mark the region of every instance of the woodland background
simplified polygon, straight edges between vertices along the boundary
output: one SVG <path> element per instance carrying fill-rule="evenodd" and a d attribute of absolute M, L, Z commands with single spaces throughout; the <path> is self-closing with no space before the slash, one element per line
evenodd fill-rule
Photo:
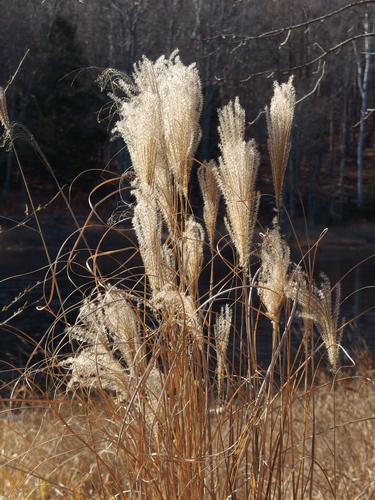
<path fill-rule="evenodd" d="M 116 120 L 106 92 L 101 92 L 96 79 L 108 66 L 130 73 L 134 63 L 144 54 L 153 60 L 178 48 L 185 63 L 197 62 L 203 83 L 204 107 L 201 123 L 203 134 L 197 158 L 206 159 L 217 156 L 217 108 L 238 94 L 250 121 L 248 133 L 256 138 L 262 153 L 260 181 L 262 191 L 271 193 L 271 173 L 266 147 L 265 116 L 261 113 L 271 96 L 273 80 L 285 81 L 293 74 L 298 97 L 291 155 L 285 190 L 286 207 L 293 217 L 307 215 L 309 222 L 333 223 L 359 217 L 372 219 L 375 214 L 375 114 L 371 113 L 375 105 L 375 1 L 321 0 L 132 0 L 27 0 L 0 0 L 0 83 L 5 86 L 18 67 L 27 50 L 27 54 L 6 94 L 10 118 L 30 130 L 62 183 L 67 184 L 80 173 L 93 169 L 79 177 L 71 194 L 79 199 L 102 176 L 101 169 L 121 174 L 130 164 L 120 140 L 111 140 L 110 130 Z M 0 206 L 3 212 L 15 213 L 26 204 L 23 183 L 13 155 L 3 150 L 0 157 Z M 43 204 L 57 192 L 49 172 L 31 146 L 20 136 L 21 160 L 37 201 Z M 268 207 L 266 195 L 261 207 Z"/>

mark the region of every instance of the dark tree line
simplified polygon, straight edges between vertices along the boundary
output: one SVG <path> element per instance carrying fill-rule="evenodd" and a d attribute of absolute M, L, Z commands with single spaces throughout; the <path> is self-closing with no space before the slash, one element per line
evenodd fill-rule
<path fill-rule="evenodd" d="M 203 83 L 204 107 L 202 118 L 203 138 L 199 151 L 201 159 L 216 156 L 216 109 L 238 94 L 254 124 L 249 125 L 249 134 L 255 136 L 263 153 L 260 174 L 263 192 L 270 188 L 270 170 L 266 147 L 265 118 L 261 112 L 270 99 L 273 79 L 284 81 L 293 73 L 300 102 L 297 108 L 285 197 L 289 210 L 295 214 L 301 213 L 301 199 L 311 218 L 341 219 L 357 210 L 370 214 L 375 213 L 374 187 L 375 183 L 375 120 L 374 63 L 375 1 L 359 0 L 351 4 L 349 0 L 287 0 L 255 2 L 250 0 L 84 0 L 11 1 L 0 0 L 3 15 L 0 19 L 1 81 L 4 86 L 27 50 L 31 49 L 7 95 L 9 111 L 12 118 L 25 124 L 33 133 L 62 182 L 70 180 L 80 172 L 92 168 L 103 168 L 122 145 L 109 142 L 109 122 L 98 123 L 98 112 L 107 102 L 106 96 L 100 93 L 95 79 L 103 69 L 111 66 L 130 73 L 134 62 L 144 54 L 151 58 L 179 49 L 184 62 L 197 62 Z M 18 188 L 17 172 L 10 157 L 3 153 L 0 179 L 2 193 L 8 193 Z M 30 149 L 24 148 L 27 165 L 42 181 L 47 178 Z M 118 154 L 108 167 L 122 172 L 127 161 L 126 154 Z"/>

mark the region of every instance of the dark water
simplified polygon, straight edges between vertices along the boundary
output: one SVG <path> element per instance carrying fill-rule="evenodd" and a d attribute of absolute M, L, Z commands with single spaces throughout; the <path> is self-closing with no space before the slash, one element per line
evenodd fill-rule
<path fill-rule="evenodd" d="M 43 334 L 54 324 L 53 331 L 48 332 L 50 336 L 61 334 L 64 321 L 54 321 L 56 317 L 45 311 L 37 310 L 37 306 L 44 305 L 50 290 L 50 282 L 47 278 L 46 289 L 36 283 L 45 281 L 48 264 L 38 233 L 23 228 L 0 235 L 0 309 L 3 308 L 0 314 L 0 363 L 1 379 L 6 381 L 15 377 L 18 372 L 13 368 L 23 366 L 38 341 L 43 338 Z M 366 341 L 371 351 L 375 354 L 375 309 L 361 316 L 361 313 L 375 305 L 375 289 L 367 288 L 375 285 L 375 259 L 371 258 L 346 275 L 342 282 L 342 315 L 348 320 L 360 316 L 345 329 L 344 344 L 352 350 L 361 345 L 362 339 Z M 85 249 L 85 245 L 82 241 L 79 245 L 80 251 L 68 275 L 64 267 L 65 258 L 61 257 L 61 263 L 58 268 L 60 297 L 64 302 L 64 310 L 68 311 L 66 319 L 72 320 L 77 312 L 74 306 L 93 285 L 92 278 L 84 265 L 89 255 Z M 315 268 L 325 272 L 333 283 L 345 274 L 355 265 L 375 252 L 375 244 L 353 243 L 350 247 L 346 245 L 326 247 L 319 251 Z M 98 260 L 98 265 L 106 275 L 114 274 L 126 277 L 128 269 L 134 265 L 135 261 L 130 259 L 133 252 L 131 248 L 132 244 L 127 231 L 116 233 L 101 240 L 104 234 L 103 230 L 93 229 L 87 233 L 89 246 L 94 250 L 100 242 L 101 250 L 123 249 L 112 257 Z M 68 238 L 72 230 L 70 226 L 55 220 L 46 222 L 44 227 L 49 251 L 53 261 L 62 243 Z M 55 315 L 59 314 L 60 299 L 55 291 L 50 307 Z M 72 248 L 74 237 L 66 242 L 65 252 Z M 352 291 L 365 288 L 349 297 Z M 269 340 L 265 336 L 264 345 L 269 344 Z M 18 315 L 20 309 L 24 310 Z"/>
<path fill-rule="evenodd" d="M 134 269 L 132 242 L 129 238 L 130 231 L 113 231 L 107 235 L 104 229 L 95 226 L 85 232 L 86 241 L 80 240 L 74 253 L 75 257 L 67 270 L 67 259 L 77 239 L 77 233 L 72 235 L 72 226 L 60 219 L 43 220 L 43 228 L 51 263 L 58 257 L 58 265 L 56 269 L 58 288 L 55 287 L 51 297 L 51 275 L 49 263 L 41 240 L 34 228 L 21 228 L 0 233 L 0 380 L 6 381 L 17 376 L 17 367 L 23 367 L 31 354 L 35 349 L 40 353 L 32 360 L 36 362 L 44 357 L 40 347 L 52 349 L 59 345 L 65 323 L 74 321 L 77 311 L 77 306 L 82 298 L 95 285 L 93 276 L 87 267 L 87 261 L 92 270 L 94 264 L 90 257 L 99 247 L 101 252 L 115 250 L 114 256 L 98 257 L 95 262 L 98 277 L 124 276 L 126 265 Z M 50 310 L 42 309 L 48 301 Z"/>

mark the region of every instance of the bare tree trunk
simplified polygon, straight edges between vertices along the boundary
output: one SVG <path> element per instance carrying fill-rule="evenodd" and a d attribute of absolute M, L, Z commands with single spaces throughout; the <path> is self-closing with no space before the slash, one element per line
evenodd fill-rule
<path fill-rule="evenodd" d="M 340 217 L 344 201 L 344 179 L 346 167 L 347 154 L 348 148 L 349 137 L 348 118 L 348 102 L 347 93 L 345 90 L 343 108 L 342 124 L 341 122 L 342 138 L 341 151 L 339 173 L 339 181 L 338 185 L 339 191 L 339 205 Z"/>
<path fill-rule="evenodd" d="M 292 219 L 295 217 L 295 194 L 297 182 L 297 175 L 296 152 L 293 148 L 289 161 L 289 167 L 288 171 L 289 173 L 288 177 L 289 185 L 289 213 Z"/>
<path fill-rule="evenodd" d="M 335 140 L 335 126 L 334 105 L 332 105 L 330 111 L 329 134 L 329 155 L 330 175 L 331 193 L 334 194 L 335 192 L 336 182 L 337 180 L 335 174 L 336 157 Z M 330 216 L 333 217 L 335 216 L 335 196 L 333 195 L 331 198 L 329 212 L 330 210 Z"/>
<path fill-rule="evenodd" d="M 363 153 L 365 133 L 365 123 L 368 104 L 368 84 L 371 61 L 370 46 L 370 37 L 365 37 L 364 48 L 365 55 L 364 68 L 362 68 L 362 62 L 355 43 L 353 44 L 356 56 L 357 66 L 357 80 L 361 98 L 360 121 L 360 125 L 357 146 L 357 205 L 360 209 L 363 205 Z M 363 24 L 365 33 L 369 32 L 368 12 L 367 14 L 366 12 Z"/>
<path fill-rule="evenodd" d="M 375 114 L 372 118 L 372 128 L 373 132 L 372 137 L 372 149 L 373 153 L 372 158 L 372 175 L 375 176 Z"/>
<path fill-rule="evenodd" d="M 312 165 L 310 168 L 310 178 L 308 199 L 309 215 L 309 221 L 312 227 L 315 227 L 316 217 L 317 190 L 317 183 L 319 167 L 321 163 L 322 159 L 322 152 L 313 159 Z"/>

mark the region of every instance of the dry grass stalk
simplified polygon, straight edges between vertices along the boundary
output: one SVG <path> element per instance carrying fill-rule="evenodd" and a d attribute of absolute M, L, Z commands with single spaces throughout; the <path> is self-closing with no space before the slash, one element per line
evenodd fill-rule
<path fill-rule="evenodd" d="M 0 423 L 0 474 L 1 494 L 5 499 L 22 498 L 87 498 L 114 498 L 123 495 L 136 498 L 141 494 L 146 498 L 175 498 L 178 489 L 181 498 L 188 490 L 188 497 L 205 499 L 230 496 L 234 486 L 228 483 L 228 460 L 232 459 L 235 467 L 230 437 L 232 433 L 236 439 L 249 420 L 249 415 L 238 406 L 229 414 L 211 415 L 211 455 L 207 442 L 210 436 L 202 434 L 197 450 L 199 469 L 183 476 L 180 472 L 188 460 L 173 460 L 179 451 L 176 442 L 180 429 L 172 410 L 166 420 L 174 424 L 172 444 L 167 440 L 172 428 L 161 425 L 157 438 L 144 434 L 139 414 L 135 413 L 124 423 L 126 404 L 118 405 L 108 398 L 98 401 L 56 401 L 55 405 L 24 408 L 12 417 L 7 409 L 2 407 Z M 300 393 L 296 394 L 288 414 L 280 413 L 281 396 L 273 404 L 273 412 L 264 435 L 264 447 L 260 450 L 263 458 L 274 458 L 275 466 L 260 463 L 265 470 L 264 482 L 255 482 L 243 460 L 236 473 L 236 493 L 239 498 L 261 499 L 270 497 L 293 498 L 299 492 L 301 498 L 311 491 L 312 498 L 332 498 L 332 479 L 334 473 L 332 459 L 332 442 L 333 398 L 336 402 L 337 437 L 337 470 L 339 477 L 337 488 L 337 498 L 370 498 L 375 479 L 375 445 L 374 440 L 375 386 L 363 379 L 338 381 L 335 396 L 330 383 L 322 383 L 314 388 L 314 440 L 306 429 L 306 419 Z M 317 464 L 313 481 L 307 479 L 298 489 L 290 479 L 290 468 L 301 466 L 306 478 L 310 478 L 312 456 Z M 283 449 L 283 462 L 279 465 L 277 453 L 281 426 L 295 436 Z M 184 433 L 189 435 L 202 424 L 198 417 L 188 423 Z M 189 467 L 196 460 L 189 454 Z M 253 429 L 249 429 L 249 440 L 253 437 Z M 122 428 L 121 443 L 116 443 Z M 203 483 L 203 494 L 198 487 Z M 307 410 L 312 413 L 312 403 Z"/>
<path fill-rule="evenodd" d="M 222 307 L 215 324 L 214 329 L 215 345 L 217 356 L 217 362 L 216 373 L 218 384 L 218 394 L 221 399 L 223 396 L 223 381 L 226 374 L 226 356 L 229 338 L 232 322 L 232 311 L 228 304 Z"/>
<path fill-rule="evenodd" d="M 204 162 L 200 167 L 198 171 L 198 177 L 204 203 L 203 216 L 208 236 L 211 251 L 214 251 L 215 235 L 215 230 L 220 198 L 220 193 L 215 172 L 217 166 L 215 161 L 211 160 L 210 162 Z"/>
<path fill-rule="evenodd" d="M 162 215 L 163 219 L 167 226 L 171 237 L 173 240 L 177 240 L 177 205 L 173 180 L 173 177 L 169 169 L 163 168 L 158 171 L 156 182 L 156 188 L 155 195 L 156 201 Z"/>
<path fill-rule="evenodd" d="M 133 192 L 136 198 L 137 202 L 134 209 L 133 226 L 137 236 L 139 246 L 139 250 L 144 264 L 145 270 L 153 295 L 155 295 L 159 292 L 166 286 L 174 282 L 174 272 L 166 258 L 167 254 L 165 249 L 162 245 L 161 238 L 162 223 L 160 214 L 155 197 L 155 193 L 146 185 L 139 185 Z"/>
<path fill-rule="evenodd" d="M 177 335 L 176 341 L 182 340 L 186 332 L 190 338 L 196 342 L 201 351 L 203 348 L 203 327 L 197 311 L 194 300 L 188 294 L 179 292 L 174 288 L 167 287 L 156 295 L 154 301 L 154 307 L 161 312 L 162 320 L 171 331 L 175 331 Z"/>
<path fill-rule="evenodd" d="M 239 256 L 239 266 L 246 270 L 249 264 L 250 250 L 253 237 L 253 233 L 256 222 L 260 198 L 260 193 L 255 191 L 255 184 L 259 162 L 259 155 L 254 141 L 246 142 L 244 138 L 245 130 L 245 111 L 240 105 L 237 97 L 234 102 L 231 102 L 219 111 L 219 129 L 221 154 L 217 171 L 218 182 L 223 193 L 227 208 L 228 220 L 226 221 L 228 230 Z"/>
<path fill-rule="evenodd" d="M 0 122 L 3 127 L 7 130 L 11 128 L 10 122 L 8 114 L 7 104 L 5 94 L 3 87 L 0 87 Z"/>
<path fill-rule="evenodd" d="M 187 222 L 186 227 L 181 240 L 180 245 L 183 275 L 185 280 L 186 286 L 193 298 L 195 296 L 198 290 L 198 282 L 201 271 L 203 260 L 204 230 L 200 224 L 195 220 L 193 216 L 190 216 Z"/>
<path fill-rule="evenodd" d="M 274 81 L 274 94 L 271 100 L 270 108 L 266 107 L 266 111 L 268 134 L 268 147 L 271 160 L 272 174 L 275 193 L 276 207 L 280 211 L 282 192 L 282 188 L 291 145 L 290 141 L 291 131 L 293 122 L 295 103 L 295 90 L 293 84 L 292 76 L 287 83 L 280 85 Z"/>

